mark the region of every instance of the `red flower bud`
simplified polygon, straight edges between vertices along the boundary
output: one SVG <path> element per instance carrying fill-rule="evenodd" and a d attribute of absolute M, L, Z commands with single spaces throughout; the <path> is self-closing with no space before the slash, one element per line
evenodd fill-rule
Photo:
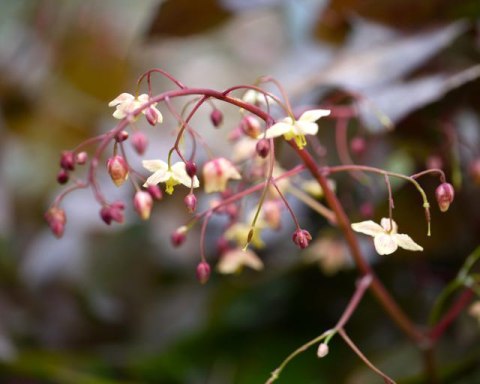
<path fill-rule="evenodd" d="M 62 237 L 66 221 L 66 216 L 64 210 L 58 207 L 54 206 L 49 209 L 45 214 L 45 218 L 50 228 L 54 235 L 58 238 Z"/>
<path fill-rule="evenodd" d="M 198 280 L 201 284 L 203 284 L 207 283 L 210 277 L 211 270 L 210 266 L 207 262 L 203 261 L 197 265 L 196 272 L 196 276 Z"/>
<path fill-rule="evenodd" d="M 186 226 L 181 226 L 174 231 L 171 236 L 171 241 L 174 246 L 177 247 L 183 244 L 186 239 L 186 234 L 187 230 L 188 230 Z"/>
<path fill-rule="evenodd" d="M 197 204 L 197 200 L 196 196 L 192 193 L 190 193 L 184 198 L 184 202 L 186 206 L 189 213 L 191 213 L 195 212 Z"/>
<path fill-rule="evenodd" d="M 442 212 L 446 212 L 448 209 L 454 198 L 454 190 L 453 186 L 449 183 L 441 183 L 437 188 L 435 192 L 437 202 L 441 211 Z"/>
<path fill-rule="evenodd" d="M 146 189 L 147 191 L 151 196 L 154 200 L 160 200 L 163 198 L 163 194 L 159 186 L 157 185 L 148 185 Z"/>
<path fill-rule="evenodd" d="M 112 180 L 116 186 L 120 186 L 127 180 L 128 176 L 128 166 L 126 162 L 122 156 L 118 155 L 112 157 L 107 160 L 107 169 L 110 176 Z"/>
<path fill-rule="evenodd" d="M 161 118 L 157 109 L 152 107 L 148 107 L 144 112 L 147 120 L 149 124 L 153 126 L 157 124 L 161 119 Z"/>
<path fill-rule="evenodd" d="M 135 150 L 139 155 L 143 155 L 148 145 L 148 140 L 146 136 L 142 132 L 138 131 L 134 133 L 133 133 L 131 141 L 133 146 Z"/>
<path fill-rule="evenodd" d="M 146 191 L 137 191 L 134 197 L 134 208 L 135 210 L 143 220 L 148 220 L 150 216 L 153 205 L 153 200 L 151 194 Z"/>
<path fill-rule="evenodd" d="M 61 169 L 57 175 L 57 182 L 60 184 L 64 184 L 68 182 L 69 178 L 68 170 L 67 172 L 65 169 Z"/>
<path fill-rule="evenodd" d="M 77 164 L 81 165 L 85 164 L 88 158 L 88 154 L 86 152 L 82 151 L 77 154 L 75 158 Z"/>
<path fill-rule="evenodd" d="M 123 223 L 124 219 L 124 214 L 123 212 L 125 207 L 123 203 L 119 201 L 118 201 L 116 202 L 115 202 L 110 205 L 104 206 L 100 211 L 100 215 L 103 221 L 108 225 L 110 225 L 112 221 L 115 221 L 119 223 Z"/>
<path fill-rule="evenodd" d="M 73 152 L 69 151 L 65 151 L 61 153 L 60 164 L 61 168 L 62 168 L 67 171 L 69 170 L 73 170 L 75 165 L 75 157 Z"/>
<path fill-rule="evenodd" d="M 256 147 L 256 151 L 259 156 L 263 158 L 265 158 L 268 156 L 270 149 L 270 143 L 268 139 L 261 139 L 257 142 Z"/>
<path fill-rule="evenodd" d="M 187 161 L 186 164 L 186 171 L 187 175 L 191 177 L 192 178 L 196 175 L 197 169 L 195 162 L 191 161 Z"/>
<path fill-rule="evenodd" d="M 292 239 L 295 244 L 302 249 L 305 249 L 309 244 L 309 243 L 312 239 L 312 237 L 308 231 L 303 229 L 297 229 L 293 234 Z"/>
<path fill-rule="evenodd" d="M 128 139 L 129 135 L 127 131 L 124 130 L 120 132 L 115 136 L 116 141 L 120 143 Z"/>
<path fill-rule="evenodd" d="M 217 109 L 215 109 L 211 112 L 210 117 L 211 121 L 214 127 L 218 127 L 222 124 L 223 120 L 223 115 L 221 111 Z"/>

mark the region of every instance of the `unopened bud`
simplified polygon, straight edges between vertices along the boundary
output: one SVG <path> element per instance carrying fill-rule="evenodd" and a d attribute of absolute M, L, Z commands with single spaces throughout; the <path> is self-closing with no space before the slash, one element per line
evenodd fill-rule
<path fill-rule="evenodd" d="M 302 249 L 305 249 L 309 244 L 309 243 L 312 239 L 312 237 L 308 231 L 303 229 L 297 229 L 293 234 L 292 239 L 295 244 Z"/>
<path fill-rule="evenodd" d="M 145 111 L 145 115 L 147 120 L 149 124 L 153 126 L 157 124 L 160 120 L 161 123 L 162 118 L 157 109 L 152 107 L 148 107 Z"/>
<path fill-rule="evenodd" d="M 148 145 L 148 140 L 145 134 L 139 131 L 137 131 L 133 133 L 131 140 L 133 146 L 135 150 L 139 155 L 143 155 Z"/>
<path fill-rule="evenodd" d="M 154 200 L 160 200 L 163 198 L 163 194 L 159 186 L 157 185 L 148 185 L 146 189 L 147 191 L 151 196 Z"/>
<path fill-rule="evenodd" d="M 196 276 L 198 280 L 201 284 L 203 284 L 207 283 L 210 277 L 211 270 L 210 266 L 207 262 L 203 261 L 197 265 L 196 272 Z"/>
<path fill-rule="evenodd" d="M 73 152 L 69 151 L 65 151 L 61 153 L 60 163 L 60 167 L 67 171 L 72 170 L 73 170 L 75 165 L 75 157 Z"/>
<path fill-rule="evenodd" d="M 187 161 L 185 167 L 187 175 L 192 178 L 196 175 L 197 171 L 197 167 L 194 161 Z"/>
<path fill-rule="evenodd" d="M 449 183 L 441 183 L 437 188 L 435 192 L 435 195 L 441 212 L 446 212 L 453 201 L 454 199 L 454 190 L 453 186 Z"/>
<path fill-rule="evenodd" d="M 67 172 L 65 169 L 61 169 L 58 173 L 57 176 L 57 182 L 60 184 L 64 184 L 68 182 L 69 178 L 68 170 Z"/>
<path fill-rule="evenodd" d="M 354 154 L 359 155 L 363 154 L 365 151 L 367 146 L 366 144 L 366 140 L 362 137 L 358 136 L 354 136 L 356 137 L 353 137 L 350 143 L 350 149 Z"/>
<path fill-rule="evenodd" d="M 128 166 L 124 158 L 120 154 L 112 157 L 107 160 L 107 169 L 110 176 L 113 181 L 117 187 L 120 186 L 127 180 L 129 171 L 128 170 Z"/>
<path fill-rule="evenodd" d="M 153 205 L 153 200 L 151 194 L 146 191 L 136 191 L 134 198 L 134 210 L 138 213 L 142 220 L 149 220 L 150 216 Z"/>
<path fill-rule="evenodd" d="M 64 210 L 55 206 L 49 209 L 45 214 L 45 218 L 50 228 L 54 235 L 58 238 L 62 237 L 66 221 L 66 216 Z"/>
<path fill-rule="evenodd" d="M 191 213 L 195 212 L 197 204 L 197 200 L 196 196 L 192 193 L 189 193 L 184 199 L 185 206 L 186 206 L 189 213 Z"/>
<path fill-rule="evenodd" d="M 116 141 L 120 143 L 128 139 L 129 135 L 130 134 L 126 131 L 124 130 L 120 132 L 115 136 Z"/>
<path fill-rule="evenodd" d="M 317 350 L 317 356 L 318 358 L 322 358 L 326 356 L 329 352 L 329 348 L 327 344 L 325 343 L 320 343 Z"/>
<path fill-rule="evenodd" d="M 171 236 L 171 241 L 174 246 L 177 247 L 183 244 L 186 239 L 186 235 L 188 228 L 185 226 L 181 226 L 174 231 Z"/>
<path fill-rule="evenodd" d="M 223 115 L 221 111 L 217 109 L 215 109 L 211 112 L 210 117 L 211 121 L 214 127 L 218 127 L 222 124 L 223 120 Z"/>
<path fill-rule="evenodd" d="M 120 200 L 109 205 L 104 206 L 100 211 L 100 215 L 103 221 L 109 226 L 113 220 L 119 223 L 123 223 L 124 219 L 124 213 L 123 213 L 125 206 Z"/>
<path fill-rule="evenodd" d="M 259 156 L 263 158 L 265 158 L 268 156 L 270 149 L 270 143 L 268 139 L 261 139 L 257 142 L 256 147 L 256 151 Z"/>
<path fill-rule="evenodd" d="M 77 164 L 81 165 L 85 164 L 88 158 L 88 154 L 86 152 L 82 151 L 77 154 L 75 158 Z"/>
<path fill-rule="evenodd" d="M 243 132 L 248 136 L 253 138 L 257 138 L 260 135 L 261 131 L 261 126 L 260 122 L 257 117 L 251 116 L 245 116 L 242 120 L 240 124 L 240 126 Z"/>

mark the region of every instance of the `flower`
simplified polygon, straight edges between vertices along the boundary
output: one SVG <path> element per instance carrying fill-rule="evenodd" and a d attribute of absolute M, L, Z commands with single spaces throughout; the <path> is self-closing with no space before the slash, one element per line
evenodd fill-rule
<path fill-rule="evenodd" d="M 112 180 L 117 187 L 121 186 L 128 178 L 129 172 L 129 168 L 127 163 L 123 157 L 119 155 L 115 155 L 107 160 L 107 170 Z"/>
<path fill-rule="evenodd" d="M 231 274 L 235 273 L 240 272 L 243 267 L 246 266 L 253 269 L 258 271 L 263 269 L 264 266 L 262 260 L 252 251 L 248 249 L 244 250 L 238 247 L 227 251 L 227 252 L 222 255 L 217 265 L 217 269 L 219 273 L 227 274 Z"/>
<path fill-rule="evenodd" d="M 134 207 L 135 211 L 138 213 L 142 220 L 148 220 L 150 216 L 152 210 L 153 204 L 153 199 L 150 193 L 146 191 L 137 191 L 134 196 L 134 201 L 133 199 Z"/>
<path fill-rule="evenodd" d="M 160 183 L 165 182 L 166 184 L 165 192 L 172 195 L 175 185 L 182 184 L 186 186 L 195 188 L 199 187 L 199 180 L 195 175 L 192 179 L 186 172 L 186 166 L 184 162 L 177 162 L 170 166 L 165 162 L 161 160 L 143 160 L 142 163 L 143 167 L 154 173 L 148 177 L 144 185 L 146 187 Z"/>
<path fill-rule="evenodd" d="M 258 106 L 262 106 L 267 104 L 267 100 L 270 99 L 269 102 L 273 101 L 273 99 L 269 96 L 265 94 L 254 89 L 248 89 L 244 94 L 242 97 L 242 101 L 246 103 L 253 104 Z"/>
<path fill-rule="evenodd" d="M 380 224 L 380 225 L 370 220 L 351 224 L 352 229 L 357 232 L 365 234 L 374 237 L 374 245 L 377 252 L 381 255 L 387 255 L 396 251 L 398 247 L 408 250 L 415 251 L 423 251 L 423 248 L 412 240 L 407 234 L 397 234 L 397 224 L 388 218 L 382 218 Z"/>
<path fill-rule="evenodd" d="M 217 192 L 222 192 L 226 189 L 227 181 L 230 179 L 241 179 L 241 175 L 232 163 L 228 160 L 222 157 L 223 158 L 217 158 L 207 162 L 203 168 L 204 187 L 206 193 Z"/>
<path fill-rule="evenodd" d="M 109 103 L 109 107 L 117 107 L 113 114 L 113 118 L 122 119 L 133 112 L 144 104 L 149 103 L 150 97 L 146 94 L 142 94 L 136 97 L 128 93 L 121 93 L 120 95 Z M 144 109 L 142 113 L 146 115 L 150 123 L 160 123 L 163 121 L 163 117 L 160 111 L 155 107 L 157 103 L 152 103 L 149 107 Z"/>
<path fill-rule="evenodd" d="M 318 131 L 318 126 L 316 122 L 319 118 L 330 115 L 330 110 L 319 109 L 315 110 L 309 110 L 303 113 L 298 120 L 295 120 L 291 117 L 287 117 L 278 122 L 270 127 L 265 133 L 258 136 L 257 139 L 266 138 L 275 138 L 283 135 L 286 140 L 294 139 L 298 147 L 301 149 L 306 145 L 305 135 L 315 135 Z"/>
<path fill-rule="evenodd" d="M 244 246 L 249 241 L 254 247 L 259 248 L 263 248 L 265 245 L 261 238 L 262 223 L 257 223 L 256 227 L 252 230 L 251 225 L 246 223 L 238 222 L 231 226 L 225 231 L 224 236 L 227 240 L 234 241 L 236 242 L 238 246 Z"/>

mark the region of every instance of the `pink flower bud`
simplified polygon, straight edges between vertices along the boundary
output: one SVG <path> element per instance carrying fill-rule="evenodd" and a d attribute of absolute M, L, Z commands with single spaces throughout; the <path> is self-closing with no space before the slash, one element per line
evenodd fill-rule
<path fill-rule="evenodd" d="M 329 348 L 327 344 L 325 343 L 320 343 L 317 350 L 317 356 L 318 358 L 322 358 L 326 356 L 329 352 Z"/>
<path fill-rule="evenodd" d="M 148 140 L 145 134 L 139 131 L 135 131 L 137 132 L 134 132 L 131 139 L 132 143 L 133 146 L 135 150 L 139 155 L 143 155 L 148 145 Z"/>
<path fill-rule="evenodd" d="M 134 210 L 138 213 L 142 220 L 148 220 L 150 216 L 153 205 L 153 200 L 151 194 L 146 191 L 136 191 L 134 198 Z"/>
<path fill-rule="evenodd" d="M 77 154 L 75 158 L 77 164 L 81 165 L 85 164 L 88 158 L 88 154 L 86 152 L 82 151 Z"/>
<path fill-rule="evenodd" d="M 211 112 L 210 117 L 211 121 L 214 127 L 218 127 L 222 124 L 223 120 L 223 115 L 221 111 L 217 109 L 215 109 Z"/>
<path fill-rule="evenodd" d="M 115 136 L 116 141 L 120 143 L 128 139 L 129 135 L 127 131 L 124 130 L 120 132 Z"/>
<path fill-rule="evenodd" d="M 192 179 L 196 174 L 197 170 L 197 166 L 196 166 L 195 162 L 191 161 L 187 161 L 186 164 L 186 171 L 187 175 L 191 177 Z"/>
<path fill-rule="evenodd" d="M 68 182 L 69 178 L 68 170 L 67 172 L 65 169 L 61 169 L 58 173 L 57 176 L 57 182 L 60 184 L 64 184 Z"/>
<path fill-rule="evenodd" d="M 157 109 L 152 107 L 148 107 L 144 112 L 147 120 L 150 125 L 155 126 L 161 119 L 160 117 Z"/>
<path fill-rule="evenodd" d="M 174 231 L 171 236 L 171 241 L 173 246 L 178 247 L 183 244 L 186 239 L 187 227 L 185 226 L 181 226 Z"/>
<path fill-rule="evenodd" d="M 265 158 L 268 156 L 270 149 L 270 144 L 268 139 L 261 139 L 257 142 L 256 147 L 256 151 L 259 156 L 263 158 Z"/>
<path fill-rule="evenodd" d="M 449 183 L 441 183 L 437 188 L 435 192 L 437 202 L 441 211 L 442 212 L 446 212 L 448 209 L 454 198 L 454 190 L 453 186 Z"/>
<path fill-rule="evenodd" d="M 112 157 L 107 160 L 107 169 L 110 176 L 113 181 L 117 187 L 122 185 L 126 181 L 128 177 L 128 166 L 126 162 L 122 156 L 118 155 Z"/>
<path fill-rule="evenodd" d="M 196 276 L 198 280 L 201 284 L 203 284 L 207 283 L 210 277 L 211 270 L 210 266 L 207 262 L 203 261 L 197 265 L 196 272 Z"/>
<path fill-rule="evenodd" d="M 75 165 L 75 157 L 73 152 L 69 151 L 65 151 L 61 153 L 60 164 L 61 168 L 62 168 L 67 171 L 69 170 L 73 170 Z"/>
<path fill-rule="evenodd" d="M 354 154 L 359 155 L 363 154 L 365 151 L 367 146 L 366 141 L 364 138 L 359 136 L 354 136 L 356 137 L 353 137 L 350 143 L 350 149 Z"/>
<path fill-rule="evenodd" d="M 309 243 L 312 239 L 312 237 L 308 231 L 303 229 L 297 229 L 293 234 L 292 239 L 295 244 L 302 249 L 305 249 L 309 244 Z"/>
<path fill-rule="evenodd" d="M 195 212 L 197 204 L 197 200 L 196 196 L 192 193 L 190 193 L 184 198 L 184 202 L 186 206 L 189 213 L 191 213 Z"/>
<path fill-rule="evenodd" d="M 243 132 L 248 136 L 253 138 L 257 138 L 260 135 L 261 131 L 261 126 L 260 122 L 257 117 L 252 116 L 248 115 L 250 116 L 245 116 L 240 123 L 240 126 Z"/>
<path fill-rule="evenodd" d="M 154 200 L 160 200 L 163 198 L 163 194 L 159 186 L 157 185 L 148 185 L 146 189 L 147 191 L 151 196 Z"/>
<path fill-rule="evenodd" d="M 64 210 L 58 207 L 54 206 L 49 209 L 45 214 L 45 218 L 50 228 L 54 235 L 58 238 L 62 237 L 66 221 L 66 216 Z"/>
<path fill-rule="evenodd" d="M 113 220 L 119 223 L 123 223 L 124 219 L 124 213 L 123 213 L 125 206 L 120 200 L 109 205 L 104 206 L 100 211 L 100 215 L 103 221 L 109 226 Z"/>

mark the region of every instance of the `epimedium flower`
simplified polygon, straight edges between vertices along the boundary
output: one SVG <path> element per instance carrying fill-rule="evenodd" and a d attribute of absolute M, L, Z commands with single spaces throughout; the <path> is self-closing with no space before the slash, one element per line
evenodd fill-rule
<path fill-rule="evenodd" d="M 122 93 L 109 103 L 109 107 L 117 107 L 112 116 L 121 120 L 143 105 L 149 102 L 150 98 L 148 94 L 142 94 L 136 97 L 128 93 Z M 147 108 L 142 111 L 142 112 L 147 118 L 150 124 L 153 125 L 157 123 L 161 123 L 163 121 L 163 117 L 160 111 L 155 107 L 157 103 L 153 103 Z"/>
<path fill-rule="evenodd" d="M 224 235 L 225 239 L 236 242 L 238 246 L 244 246 L 248 241 L 249 237 L 251 237 L 250 241 L 253 246 L 257 248 L 263 248 L 265 245 L 261 238 L 261 233 L 263 229 L 262 223 L 257 223 L 257 224 L 251 235 L 250 234 L 252 228 L 250 224 L 245 223 L 241 222 L 237 222 L 231 226 L 225 231 Z"/>
<path fill-rule="evenodd" d="M 249 249 L 244 250 L 239 247 L 227 251 L 221 256 L 218 262 L 216 267 L 218 272 L 224 274 L 231 274 L 240 272 L 245 266 L 258 271 L 263 269 L 264 265 L 262 261 L 256 254 L 256 253 Z"/>
<path fill-rule="evenodd" d="M 195 176 L 192 178 L 187 174 L 185 162 L 177 162 L 170 166 L 165 162 L 161 160 L 143 160 L 142 163 L 143 167 L 154 173 L 148 177 L 144 185 L 146 187 L 160 183 L 166 183 L 165 193 L 172 194 L 176 185 L 181 184 L 185 186 L 195 188 L 199 187 L 199 179 Z"/>
<path fill-rule="evenodd" d="M 227 185 L 228 179 L 234 179 L 236 180 L 241 179 L 241 175 L 232 163 L 228 160 L 222 157 L 216 158 L 204 164 L 203 171 L 204 184 L 204 188 L 206 193 L 217 192 L 221 192 L 225 191 Z"/>
<path fill-rule="evenodd" d="M 381 255 L 388 255 L 396 251 L 398 247 L 412 251 L 423 251 L 423 248 L 412 240 L 407 234 L 397 234 L 398 227 L 396 223 L 388 218 L 382 218 L 380 224 L 380 225 L 370 220 L 357 223 L 352 223 L 351 226 L 354 231 L 374 237 L 374 245 L 377 252 Z"/>
<path fill-rule="evenodd" d="M 257 137 L 258 139 L 267 138 L 273 138 L 283 136 L 286 140 L 290 140 L 294 139 L 297 145 L 301 150 L 306 144 L 306 140 L 305 135 L 316 135 L 318 128 L 316 121 L 322 117 L 330 115 L 330 110 L 317 109 L 315 110 L 310 110 L 306 111 L 296 120 L 291 117 L 287 117 L 276 123 L 266 130 L 265 134 L 262 134 Z"/>

